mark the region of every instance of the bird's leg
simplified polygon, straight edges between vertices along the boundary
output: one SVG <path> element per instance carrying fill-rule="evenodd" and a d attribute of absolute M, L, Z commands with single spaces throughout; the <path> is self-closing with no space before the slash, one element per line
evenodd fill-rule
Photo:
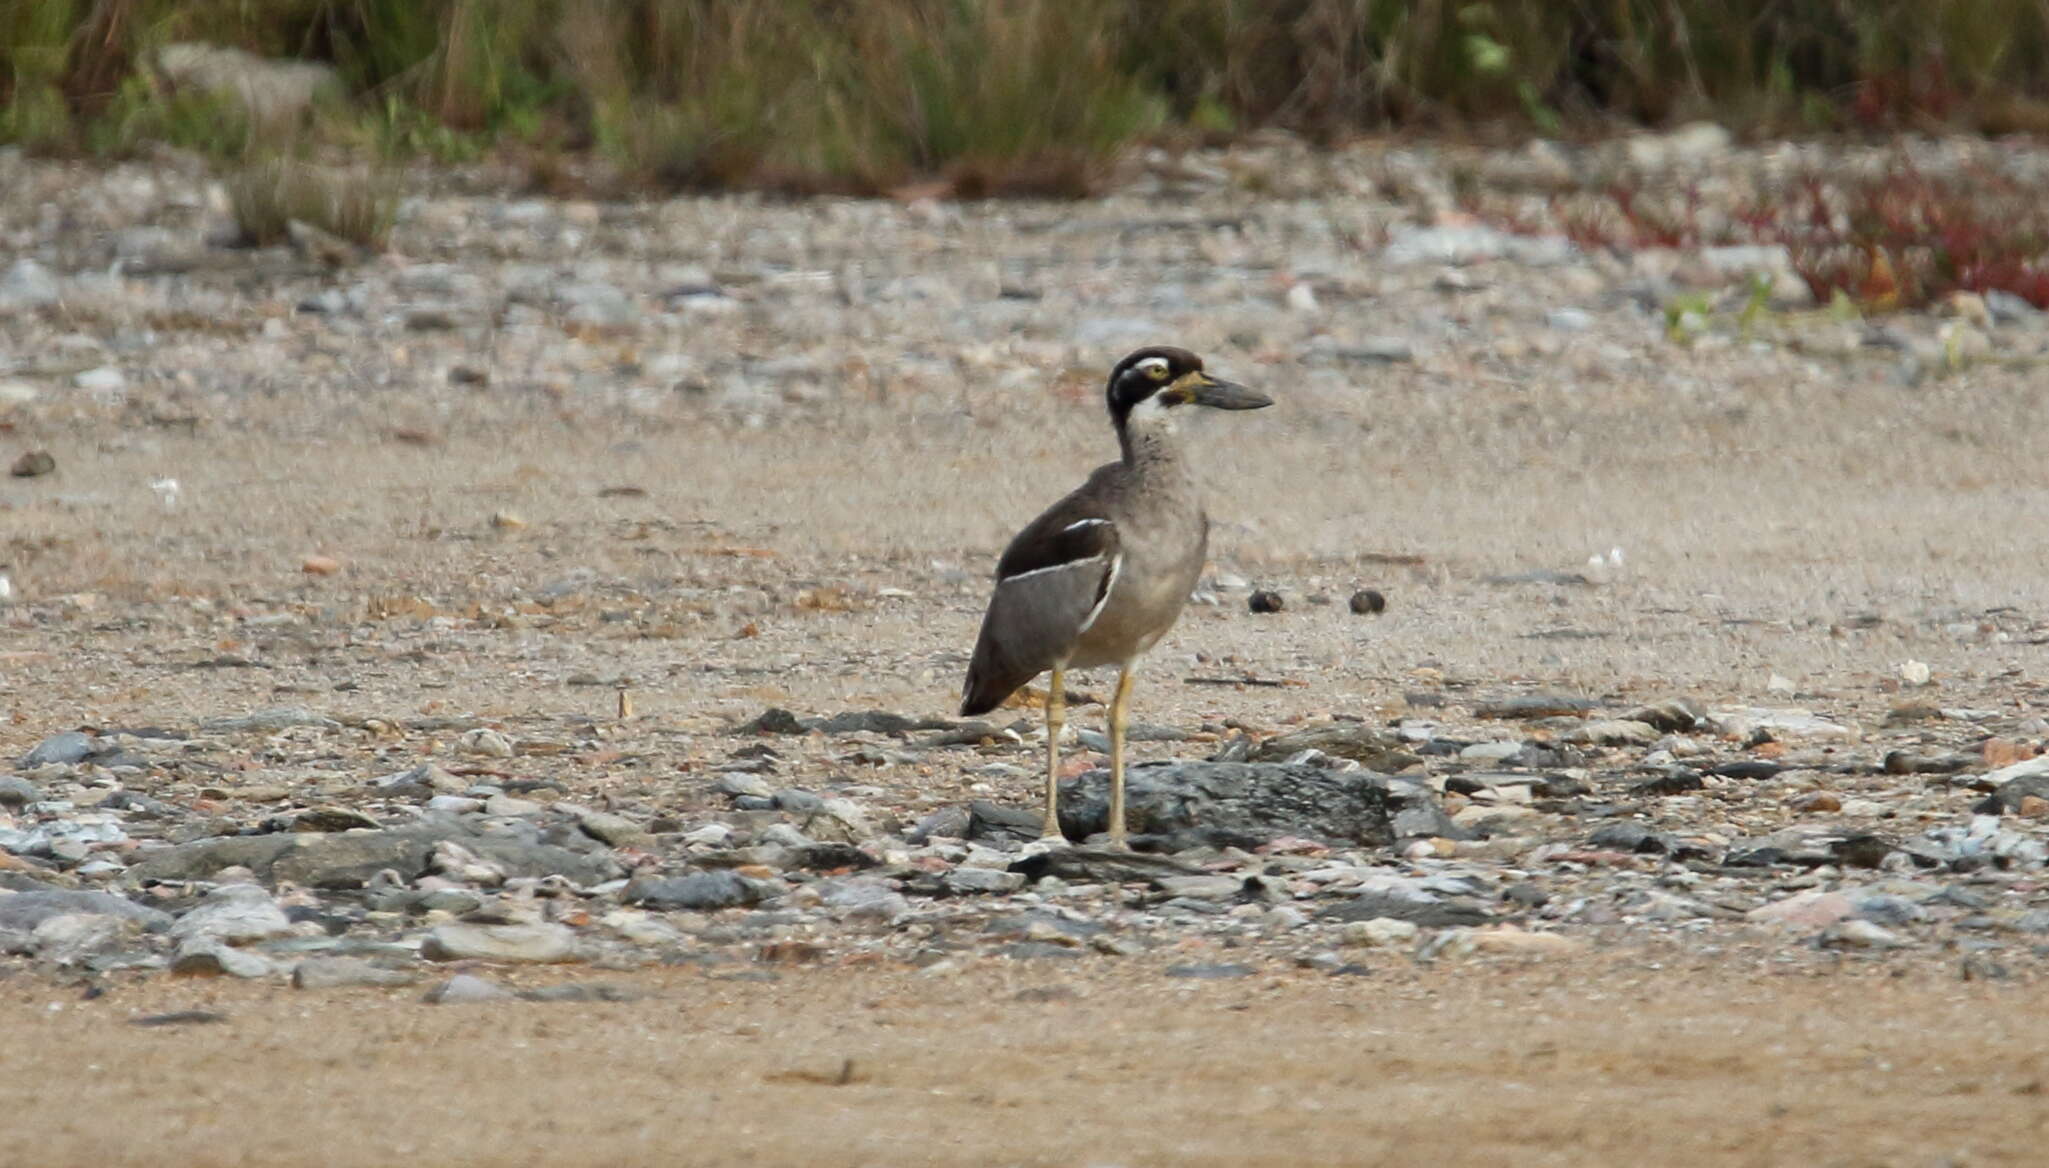
<path fill-rule="evenodd" d="M 1052 669 L 1045 706 L 1047 727 L 1046 786 L 1045 814 L 1041 838 L 1048 841 L 1057 841 L 1063 838 L 1058 817 L 1059 743 L 1064 721 L 1064 666 L 1056 664 Z"/>
<path fill-rule="evenodd" d="M 1109 714 L 1109 725 L 1111 745 L 1111 778 L 1108 829 L 1111 847 L 1126 847 L 1124 771 L 1125 736 L 1127 717 L 1127 702 L 1133 679 L 1131 664 L 1127 662 L 1120 672 Z"/>

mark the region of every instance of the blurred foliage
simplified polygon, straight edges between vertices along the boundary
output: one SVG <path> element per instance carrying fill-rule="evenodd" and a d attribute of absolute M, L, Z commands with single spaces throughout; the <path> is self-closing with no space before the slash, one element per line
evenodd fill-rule
<path fill-rule="evenodd" d="M 241 128 L 151 81 L 152 54 L 169 43 L 202 42 L 332 64 L 354 99 L 344 138 L 392 153 L 463 159 L 496 147 L 598 153 L 630 174 L 666 185 L 868 190 L 941 177 L 962 193 L 1085 191 L 1122 144 L 1165 130 L 1213 137 L 1278 125 L 1325 140 L 1391 128 L 1506 128 L 1554 135 L 1704 117 L 1766 133 L 1953 125 L 1998 131 L 2049 129 L 2049 5 L 2033 0 L 1031 0 L 61 0 L 0 0 L 0 138 L 36 149 L 121 151 L 158 139 L 233 155 Z"/>

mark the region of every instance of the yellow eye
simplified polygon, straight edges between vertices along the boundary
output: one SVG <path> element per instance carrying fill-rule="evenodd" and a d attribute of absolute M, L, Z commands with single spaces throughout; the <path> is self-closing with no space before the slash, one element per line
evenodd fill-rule
<path fill-rule="evenodd" d="M 1166 381 L 1169 375 L 1169 365 L 1164 359 L 1155 357 L 1140 363 L 1140 368 L 1155 381 Z"/>

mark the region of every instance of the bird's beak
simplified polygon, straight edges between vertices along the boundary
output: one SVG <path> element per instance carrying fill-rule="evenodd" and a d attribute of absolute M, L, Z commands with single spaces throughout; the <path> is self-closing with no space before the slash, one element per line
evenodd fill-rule
<path fill-rule="evenodd" d="M 1270 397 L 1237 383 L 1214 378 L 1205 373 L 1198 372 L 1188 376 L 1186 383 L 1193 404 L 1227 410 L 1247 410 L 1263 408 L 1274 404 Z"/>

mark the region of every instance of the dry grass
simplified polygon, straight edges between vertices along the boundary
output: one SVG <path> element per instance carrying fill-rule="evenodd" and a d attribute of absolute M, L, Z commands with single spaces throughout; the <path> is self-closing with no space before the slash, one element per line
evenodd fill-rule
<path fill-rule="evenodd" d="M 381 249 L 388 239 L 398 202 L 395 184 L 369 168 L 335 168 L 283 157 L 272 157 L 247 164 L 227 176 L 225 183 L 235 219 L 246 245 L 271 246 L 288 241 L 292 222 L 303 223 L 365 248 Z"/>
<path fill-rule="evenodd" d="M 1121 146 L 1165 128 L 1217 134 L 1276 124 L 1327 138 L 1393 126 L 1510 126 L 1547 132 L 1708 115 L 1766 132 L 1959 125 L 2005 130 L 2049 127 L 2049 9 L 2031 0 L 1566 0 L 1488 0 L 1472 4 L 1416 4 L 1403 0 L 1111 0 L 883 0 L 851 6 L 814 0 L 426 0 L 308 0 L 270 5 L 227 0 L 0 0 L 0 139 L 41 148 L 125 149 L 156 137 L 232 153 L 235 134 L 137 82 L 152 53 L 177 40 L 332 62 L 358 101 L 346 120 L 387 151 L 463 157 L 505 142 L 538 153 L 599 149 L 629 174 L 664 185 L 876 190 L 912 179 L 949 178 L 961 193 L 1082 193 Z"/>

